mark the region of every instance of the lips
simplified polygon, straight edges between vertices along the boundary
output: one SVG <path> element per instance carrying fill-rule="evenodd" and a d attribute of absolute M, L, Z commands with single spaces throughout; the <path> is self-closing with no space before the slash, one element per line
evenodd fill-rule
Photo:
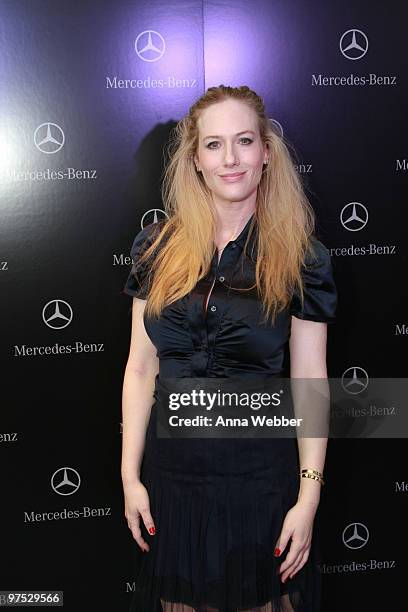
<path fill-rule="evenodd" d="M 242 180 L 246 173 L 246 171 L 242 171 L 244 172 L 234 173 L 230 173 L 223 175 L 219 175 L 225 184 L 231 183 L 237 183 Z"/>
<path fill-rule="evenodd" d="M 230 178 L 237 177 L 242 175 L 247 171 L 245 171 L 241 172 L 228 174 L 220 175 L 223 178 Z"/>

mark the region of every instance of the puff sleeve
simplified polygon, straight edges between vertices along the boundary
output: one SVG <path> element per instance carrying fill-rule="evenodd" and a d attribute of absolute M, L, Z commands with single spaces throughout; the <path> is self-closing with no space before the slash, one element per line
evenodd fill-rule
<path fill-rule="evenodd" d="M 156 223 L 152 223 L 144 227 L 135 237 L 131 248 L 130 253 L 133 263 L 122 292 L 128 295 L 142 299 L 147 299 L 149 290 L 149 274 L 151 267 L 153 256 L 141 263 L 139 261 L 140 257 L 152 243 L 157 235 L 156 230 L 159 225 L 161 226 L 161 222 Z"/>
<path fill-rule="evenodd" d="M 302 275 L 304 282 L 304 302 L 302 307 L 300 298 L 297 292 L 294 292 L 290 306 L 290 314 L 298 318 L 318 322 L 335 323 L 338 296 L 333 274 L 333 270 L 331 258 L 329 251 L 320 241 L 313 237 L 312 241 L 316 256 L 313 256 L 308 252 L 302 271 Z"/>

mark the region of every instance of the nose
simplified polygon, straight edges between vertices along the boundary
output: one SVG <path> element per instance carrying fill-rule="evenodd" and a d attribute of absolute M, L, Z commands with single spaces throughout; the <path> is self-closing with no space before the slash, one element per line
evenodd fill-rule
<path fill-rule="evenodd" d="M 227 166 L 232 166 L 237 164 L 238 158 L 238 157 L 232 145 L 227 143 L 225 147 L 224 161 L 224 165 Z"/>

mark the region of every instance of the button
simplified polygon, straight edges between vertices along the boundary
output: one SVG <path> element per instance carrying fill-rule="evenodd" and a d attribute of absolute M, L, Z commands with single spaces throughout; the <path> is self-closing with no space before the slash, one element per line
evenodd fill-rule
<path fill-rule="evenodd" d="M 236 248 L 236 244 L 234 243 L 232 243 L 232 248 L 235 249 Z"/>
<path fill-rule="evenodd" d="M 222 282 L 226 279 L 222 276 L 220 276 L 219 279 L 220 282 Z"/>
<path fill-rule="evenodd" d="M 213 313 L 214 312 L 218 309 L 217 308 L 214 304 L 213 307 L 212 305 L 210 309 Z"/>

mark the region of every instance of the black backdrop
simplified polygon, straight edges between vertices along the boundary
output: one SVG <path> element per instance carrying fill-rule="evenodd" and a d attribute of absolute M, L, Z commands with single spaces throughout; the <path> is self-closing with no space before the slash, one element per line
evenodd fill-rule
<path fill-rule="evenodd" d="M 1 589 L 63 590 L 66 610 L 126 610 L 130 600 L 138 554 L 124 517 L 120 472 L 121 424 L 121 389 L 130 336 L 131 299 L 121 292 L 131 264 L 129 249 L 137 231 L 163 215 L 160 193 L 163 148 L 170 129 L 209 85 L 249 85 L 264 98 L 269 115 L 298 151 L 297 163 L 317 215 L 320 238 L 330 250 L 339 293 L 338 322 L 328 330 L 328 376 L 339 377 L 357 366 L 366 378 L 406 376 L 406 213 L 407 150 L 406 3 L 400 2 L 301 0 L 137 1 L 1 0 L 1 141 L 0 178 L 1 200 L 0 247 L 2 388 L 0 438 L 1 462 Z M 406 570 L 406 481 L 405 440 L 335 440 L 329 442 L 325 474 L 327 479 L 318 514 L 323 552 L 324 612 L 388 609 L 400 592 L 398 580 Z"/>

